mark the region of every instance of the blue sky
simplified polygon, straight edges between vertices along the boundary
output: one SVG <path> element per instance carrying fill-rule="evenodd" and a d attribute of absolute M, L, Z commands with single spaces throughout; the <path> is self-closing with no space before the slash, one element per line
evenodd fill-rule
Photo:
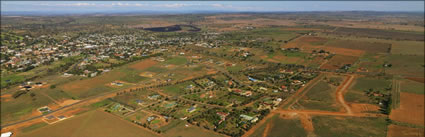
<path fill-rule="evenodd" d="M 38 11 L 42 12 L 83 13 L 110 11 L 119 12 L 144 11 L 159 11 L 163 12 L 170 11 L 197 11 L 202 10 L 215 11 L 354 11 L 352 10 L 361 11 L 424 11 L 424 1 L 354 1 L 317 1 L 313 2 L 303 1 L 267 1 L 263 2 L 255 1 L 1 1 L 1 12 L 14 11 Z"/>

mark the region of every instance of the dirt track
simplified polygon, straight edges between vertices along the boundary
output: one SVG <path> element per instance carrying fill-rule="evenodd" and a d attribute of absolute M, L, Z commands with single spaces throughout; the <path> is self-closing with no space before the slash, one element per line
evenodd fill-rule
<path fill-rule="evenodd" d="M 338 87 L 336 94 L 337 99 L 340 103 L 345 109 L 348 114 L 352 114 L 352 110 L 351 109 L 347 104 L 344 99 L 343 93 L 344 93 L 346 89 L 350 86 L 354 78 L 353 74 L 352 76 L 351 74 L 348 79 L 344 81 L 342 85 Z"/>

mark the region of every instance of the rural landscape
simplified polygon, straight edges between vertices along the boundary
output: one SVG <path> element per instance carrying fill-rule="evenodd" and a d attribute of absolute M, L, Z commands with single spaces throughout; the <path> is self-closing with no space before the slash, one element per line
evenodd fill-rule
<path fill-rule="evenodd" d="M 345 11 L 341 12 L 202 13 L 182 14 L 98 14 L 47 16 L 29 15 L 1 15 L 1 133 L 15 137 L 139 137 L 343 137 L 424 137 L 424 73 L 425 69 L 424 54 L 424 12 L 393 12 Z"/>

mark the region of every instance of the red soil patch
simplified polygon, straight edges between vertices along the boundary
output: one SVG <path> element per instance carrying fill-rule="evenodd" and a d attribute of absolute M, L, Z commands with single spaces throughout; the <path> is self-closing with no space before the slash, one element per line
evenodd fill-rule
<path fill-rule="evenodd" d="M 66 100 L 60 103 L 60 106 L 64 106 L 73 104 L 78 102 L 81 100 L 75 100 L 69 99 L 67 100 Z"/>
<path fill-rule="evenodd" d="M 379 111 L 380 107 L 376 105 L 368 104 L 360 104 L 357 103 L 353 104 L 348 104 L 350 105 L 353 112 L 356 113 L 372 112 L 376 112 Z"/>
<path fill-rule="evenodd" d="M 398 109 L 392 110 L 390 117 L 392 120 L 404 122 L 411 123 L 411 124 L 424 125 L 424 95 L 417 94 L 411 93 L 401 92 L 400 97 L 400 106 Z"/>
<path fill-rule="evenodd" d="M 407 77 L 406 79 L 412 80 L 417 82 L 424 83 L 425 83 L 425 78 L 423 77 Z"/>
<path fill-rule="evenodd" d="M 130 66 L 128 67 L 131 68 L 141 70 L 148 68 L 158 63 L 158 62 L 155 61 L 150 59 L 146 59 L 146 60 L 141 61 Z"/>
<path fill-rule="evenodd" d="M 395 125 L 389 125 L 388 128 L 387 137 L 424 137 L 424 129 L 422 128 L 413 128 L 401 126 Z"/>
<path fill-rule="evenodd" d="M 358 57 L 352 56 L 336 55 L 330 59 L 327 63 L 320 67 L 323 69 L 335 70 L 340 68 L 344 65 L 347 64 L 351 64 L 355 63 L 358 59 Z"/>

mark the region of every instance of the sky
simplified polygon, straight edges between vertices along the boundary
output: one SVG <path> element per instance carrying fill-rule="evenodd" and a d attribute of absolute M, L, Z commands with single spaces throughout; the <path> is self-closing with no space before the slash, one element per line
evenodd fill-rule
<path fill-rule="evenodd" d="M 18 11 L 23 12 L 41 12 L 74 13 L 118 12 L 156 11 L 161 12 L 186 11 L 250 11 L 255 12 L 298 11 L 407 11 L 424 12 L 424 1 L 262 1 L 264 2 L 256 1 L 1 1 L 1 12 L 14 12 Z"/>

